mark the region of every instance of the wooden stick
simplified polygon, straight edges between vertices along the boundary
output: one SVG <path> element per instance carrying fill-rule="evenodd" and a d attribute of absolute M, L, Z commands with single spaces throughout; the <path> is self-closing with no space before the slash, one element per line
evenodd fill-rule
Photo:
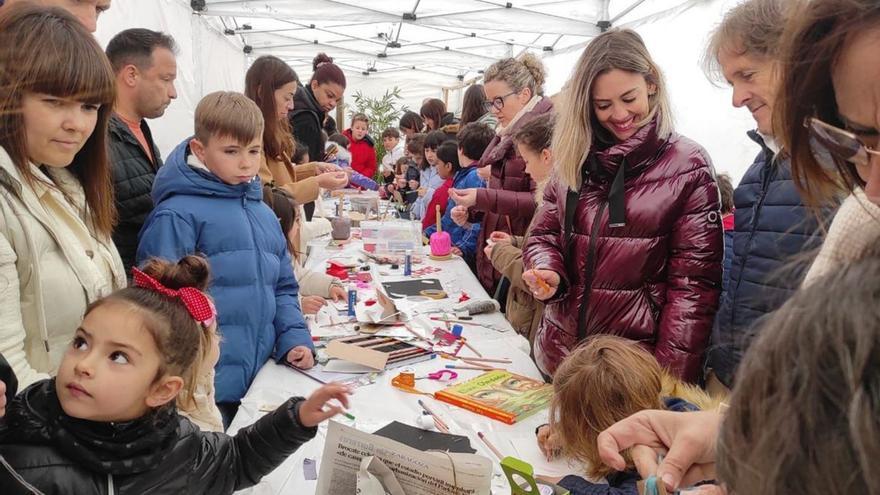
<path fill-rule="evenodd" d="M 503 358 L 505 359 L 485 358 L 480 357 L 476 358 L 466 357 L 465 359 L 464 357 L 460 360 L 467 361 L 488 362 L 492 363 L 511 364 L 513 362 L 509 359 Z"/>
<path fill-rule="evenodd" d="M 445 428 L 447 433 L 449 430 L 448 425 L 436 414 L 419 398 L 418 402 L 421 407 L 427 412 L 437 421 L 439 425 L 441 425 Z"/>
<path fill-rule="evenodd" d="M 488 439 L 482 432 L 477 432 L 478 436 L 485 444 L 494 454 L 499 460 L 503 460 L 505 458 L 501 453 Z"/>
<path fill-rule="evenodd" d="M 475 366 L 450 365 L 449 365 L 446 365 L 445 368 L 450 369 L 470 370 L 491 371 L 498 369 L 498 368 Z"/>
<path fill-rule="evenodd" d="M 435 208 L 436 214 L 437 232 L 440 233 L 442 232 L 440 206 L 438 203 Z"/>
<path fill-rule="evenodd" d="M 468 343 L 466 339 L 462 338 L 461 339 L 462 343 L 479 357 L 482 357 L 482 354 L 478 351 L 471 345 Z"/>

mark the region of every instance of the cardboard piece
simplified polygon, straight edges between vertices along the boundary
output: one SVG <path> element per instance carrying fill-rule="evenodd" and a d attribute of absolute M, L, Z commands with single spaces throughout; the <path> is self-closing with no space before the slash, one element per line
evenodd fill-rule
<path fill-rule="evenodd" d="M 386 353 L 362 347 L 337 340 L 334 340 L 329 342 L 326 348 L 327 355 L 334 358 L 355 363 L 377 370 L 384 370 L 388 360 L 389 355 Z"/>
<path fill-rule="evenodd" d="M 476 453 L 475 449 L 471 447 L 469 437 L 425 430 L 395 421 L 377 431 L 373 434 L 393 440 L 422 451 L 435 450 L 469 454 Z"/>

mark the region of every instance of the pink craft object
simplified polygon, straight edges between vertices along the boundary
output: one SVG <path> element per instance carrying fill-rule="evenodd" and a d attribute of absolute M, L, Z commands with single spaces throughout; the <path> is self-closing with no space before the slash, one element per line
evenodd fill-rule
<path fill-rule="evenodd" d="M 430 238 L 430 251 L 433 256 L 438 257 L 448 256 L 451 252 L 452 244 L 450 235 L 446 232 L 434 232 Z"/>

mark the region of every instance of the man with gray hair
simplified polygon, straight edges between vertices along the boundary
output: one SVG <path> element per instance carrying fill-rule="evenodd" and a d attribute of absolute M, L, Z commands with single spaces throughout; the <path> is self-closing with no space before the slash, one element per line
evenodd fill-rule
<path fill-rule="evenodd" d="M 732 249 L 725 249 L 725 267 L 731 267 L 724 275 L 725 286 L 713 329 L 707 360 L 707 389 L 714 395 L 726 395 L 733 386 L 736 369 L 751 340 L 758 321 L 781 306 L 800 285 L 804 267 L 795 267 L 792 263 L 799 254 L 818 247 L 824 238 L 815 214 L 806 206 L 792 179 L 790 160 L 774 138 L 773 115 L 778 86 L 777 52 L 788 16 L 797 0 L 748 0 L 729 10 L 711 37 L 703 63 L 710 75 L 726 80 L 733 90 L 732 103 L 736 108 L 748 108 L 757 125 L 757 130 L 749 131 L 748 136 L 762 148 L 755 161 L 748 169 L 734 192 L 734 224 Z"/>

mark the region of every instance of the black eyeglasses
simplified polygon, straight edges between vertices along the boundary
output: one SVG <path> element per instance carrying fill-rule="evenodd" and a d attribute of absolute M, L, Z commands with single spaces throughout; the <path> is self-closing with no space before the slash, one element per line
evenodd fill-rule
<path fill-rule="evenodd" d="M 484 111 L 489 112 L 493 108 L 500 112 L 504 107 L 504 100 L 509 96 L 517 94 L 515 90 L 505 95 L 497 97 L 491 100 L 484 101 L 483 104 Z"/>
<path fill-rule="evenodd" d="M 880 156 L 880 150 L 867 146 L 856 134 L 826 123 L 816 117 L 808 117 L 803 124 L 808 128 L 810 135 L 810 143 L 813 154 L 817 161 L 826 168 L 835 169 L 833 159 L 850 163 L 858 167 L 863 167 L 869 164 L 871 155 Z"/>

